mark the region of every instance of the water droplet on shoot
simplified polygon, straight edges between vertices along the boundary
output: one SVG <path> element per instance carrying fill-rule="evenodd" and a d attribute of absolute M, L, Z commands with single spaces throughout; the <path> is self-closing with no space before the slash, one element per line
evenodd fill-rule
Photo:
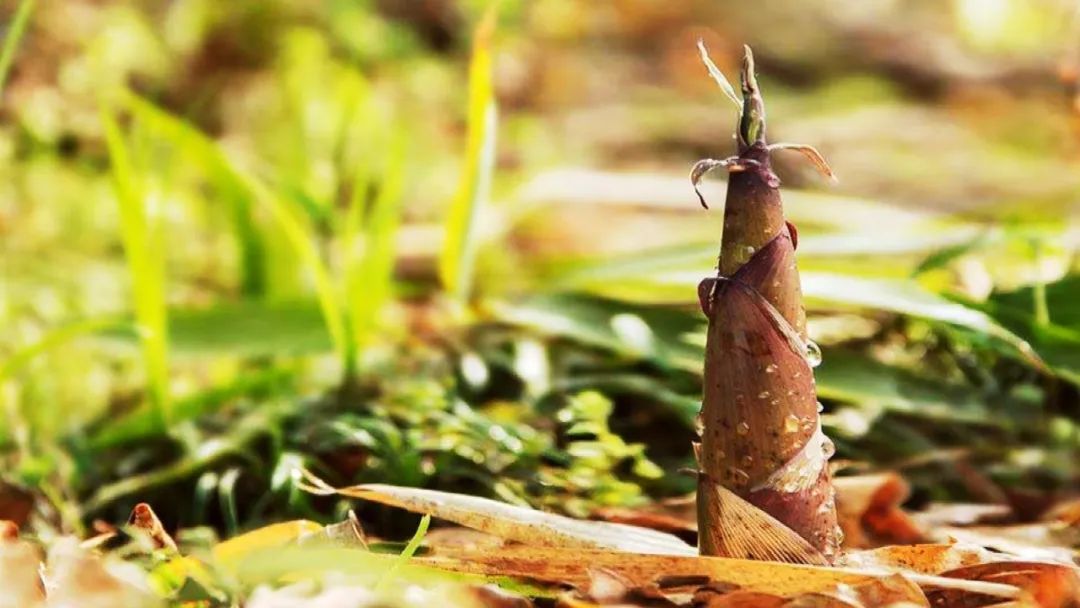
<path fill-rule="evenodd" d="M 760 392 L 757 397 L 762 400 L 767 399 L 770 397 L 770 392 L 766 390 L 761 392 Z"/>
<path fill-rule="evenodd" d="M 823 404 L 819 401 L 817 403 L 817 412 L 819 413 L 823 412 L 824 408 Z"/>
<path fill-rule="evenodd" d="M 835 451 L 835 445 L 829 438 L 825 438 L 822 443 L 822 451 L 825 458 L 828 459 L 834 455 Z"/>
<path fill-rule="evenodd" d="M 784 424 L 784 428 L 785 432 L 789 433 L 793 433 L 798 431 L 800 427 L 800 419 L 793 414 L 789 414 L 785 419 Z"/>
<path fill-rule="evenodd" d="M 769 363 L 765 368 L 765 372 L 768 373 L 774 373 L 780 368 L 774 363 Z"/>
<path fill-rule="evenodd" d="M 750 430 L 750 426 L 746 421 L 738 423 L 736 429 L 737 433 L 744 436 L 748 434 Z"/>
<path fill-rule="evenodd" d="M 805 357 L 811 368 L 815 368 L 821 364 L 822 360 L 822 354 L 819 346 L 815 342 L 808 340 L 805 345 L 806 349 Z"/>

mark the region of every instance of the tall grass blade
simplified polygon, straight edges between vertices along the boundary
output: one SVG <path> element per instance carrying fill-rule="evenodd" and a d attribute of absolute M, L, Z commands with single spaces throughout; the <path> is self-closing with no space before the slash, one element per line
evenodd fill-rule
<path fill-rule="evenodd" d="M 109 153 L 113 183 L 120 211 L 121 235 L 132 283 L 132 294 L 137 332 L 139 336 L 147 372 L 149 400 L 160 424 L 166 425 L 170 417 L 167 313 L 164 282 L 164 259 L 159 222 L 148 205 L 149 198 L 143 184 L 132 163 L 130 152 L 114 116 L 109 108 L 103 106 L 101 112 L 106 144 Z"/>
<path fill-rule="evenodd" d="M 496 118 L 497 114 L 493 83 L 492 41 L 496 23 L 496 11 L 493 4 L 488 10 L 476 31 L 469 71 L 469 92 L 465 162 L 457 190 L 446 221 L 444 241 L 438 264 L 439 275 L 444 287 L 455 300 L 462 303 L 467 300 L 471 292 L 473 267 L 476 250 L 476 220 L 481 208 L 488 200 L 495 158 Z"/>
<path fill-rule="evenodd" d="M 233 230 L 239 252 L 241 275 L 240 281 L 241 293 L 247 296 L 261 295 L 266 291 L 268 275 L 265 238 L 252 212 L 253 203 L 252 196 L 232 167 L 227 157 L 216 143 L 190 124 L 133 93 L 129 92 L 121 97 L 124 108 L 155 134 L 164 138 L 184 154 L 184 158 L 202 167 L 211 183 L 215 186 L 219 196 L 229 203 Z"/>
<path fill-rule="evenodd" d="M 298 214 L 294 213 L 289 204 L 259 176 L 243 167 L 227 155 L 218 144 L 207 136 L 152 104 L 133 95 L 127 95 L 126 100 L 127 106 L 138 116 L 151 118 L 158 126 L 171 131 L 186 141 L 208 159 L 209 166 L 223 173 L 237 187 L 251 194 L 254 200 L 263 205 L 285 237 L 286 241 L 311 274 L 322 314 L 335 349 L 344 362 L 347 358 L 347 336 L 344 317 L 332 277 L 314 241 L 313 232 Z"/>
<path fill-rule="evenodd" d="M 22 0 L 17 8 L 0 51 L 0 92 L 4 88 L 18 45 L 24 33 L 36 0 Z"/>
<path fill-rule="evenodd" d="M 389 163 L 378 192 L 369 209 L 365 209 L 366 179 L 360 178 L 347 214 L 343 239 L 346 253 L 345 268 L 345 302 L 349 327 L 348 343 L 350 351 L 347 368 L 350 374 L 355 371 L 357 351 L 369 341 L 378 324 L 380 314 L 392 291 L 393 269 L 395 256 L 394 241 L 400 222 L 400 206 L 404 182 L 405 138 L 397 133 L 391 142 Z"/>
<path fill-rule="evenodd" d="M 76 339 L 81 337 L 98 333 L 106 330 L 126 327 L 128 323 L 123 319 L 108 317 L 77 321 L 52 329 L 39 340 L 22 348 L 0 363 L 0 381 L 13 375 L 35 358 L 40 355 L 63 346 Z"/>

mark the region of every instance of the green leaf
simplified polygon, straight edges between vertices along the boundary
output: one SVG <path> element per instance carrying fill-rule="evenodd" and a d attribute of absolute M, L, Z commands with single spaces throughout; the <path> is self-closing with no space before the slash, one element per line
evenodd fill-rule
<path fill-rule="evenodd" d="M 25 31 L 35 4 L 35 0 L 21 0 L 10 24 L 7 29 L 7 34 L 4 40 L 3 47 L 0 51 L 0 91 L 3 91 L 18 45 Z"/>
<path fill-rule="evenodd" d="M 129 149 L 110 109 L 102 106 L 101 113 L 113 182 L 120 211 L 122 240 L 132 283 L 132 295 L 137 333 L 142 347 L 144 363 L 147 371 L 149 397 L 161 424 L 166 426 L 170 417 L 168 346 L 168 324 L 165 291 L 164 235 L 159 220 L 147 206 L 147 193 L 132 163 Z"/>
<path fill-rule="evenodd" d="M 469 92 L 466 145 L 464 165 L 457 190 L 446 219 L 444 241 L 438 262 L 439 277 L 444 287 L 455 300 L 463 304 L 471 294 L 473 267 L 476 250 L 476 221 L 482 207 L 488 201 L 495 160 L 496 114 L 496 101 L 494 95 L 492 45 L 496 21 L 496 5 L 492 3 L 476 30 L 469 70 Z"/>
<path fill-rule="evenodd" d="M 374 589 L 378 592 L 384 592 L 389 586 L 395 582 L 399 575 L 401 569 L 408 563 L 419 548 L 422 541 L 429 527 L 431 519 L 431 515 L 424 515 L 421 520 L 413 536 L 403 550 L 380 579 Z"/>

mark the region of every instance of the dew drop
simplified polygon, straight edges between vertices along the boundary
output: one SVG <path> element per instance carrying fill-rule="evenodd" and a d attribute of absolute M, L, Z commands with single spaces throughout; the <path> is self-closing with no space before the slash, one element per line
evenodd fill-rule
<path fill-rule="evenodd" d="M 822 403 L 819 400 L 817 403 L 817 412 L 820 413 L 824 411 L 824 407 Z"/>
<path fill-rule="evenodd" d="M 800 419 L 793 414 L 789 414 L 785 419 L 784 424 L 784 429 L 786 433 L 793 433 L 798 431 L 800 427 Z"/>
<path fill-rule="evenodd" d="M 808 340 L 805 345 L 806 351 L 805 356 L 807 361 L 811 368 L 815 368 L 821 364 L 822 360 L 822 356 L 820 348 L 815 342 Z"/>
<path fill-rule="evenodd" d="M 738 434 L 744 436 L 748 434 L 750 430 L 750 426 L 747 422 L 743 421 L 736 426 L 736 430 Z"/>
<path fill-rule="evenodd" d="M 704 429 L 704 424 L 703 419 L 700 413 L 694 418 L 694 425 L 697 436 L 702 436 Z"/>
<path fill-rule="evenodd" d="M 770 396 L 770 392 L 766 390 L 761 392 L 757 395 L 758 399 L 763 399 L 761 400 L 768 399 Z"/>
<path fill-rule="evenodd" d="M 780 400 L 779 398 L 775 398 L 770 401 L 770 404 L 774 406 L 778 406 L 780 404 Z"/>
<path fill-rule="evenodd" d="M 752 246 L 749 245 L 745 247 L 745 251 L 748 257 L 753 255 L 756 251 L 756 247 Z"/>
<path fill-rule="evenodd" d="M 791 389 L 789 389 L 786 393 L 786 395 L 790 397 L 795 395 L 796 394 L 795 390 Z"/>
<path fill-rule="evenodd" d="M 773 363 L 769 363 L 765 368 L 765 372 L 771 374 L 777 372 L 779 368 L 777 364 Z"/>
<path fill-rule="evenodd" d="M 834 455 L 835 451 L 835 445 L 829 438 L 825 438 L 822 443 L 822 451 L 825 458 L 828 459 Z"/>

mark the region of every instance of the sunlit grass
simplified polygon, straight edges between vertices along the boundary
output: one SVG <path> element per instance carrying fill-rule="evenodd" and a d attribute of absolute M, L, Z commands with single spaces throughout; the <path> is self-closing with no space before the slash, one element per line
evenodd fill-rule
<path fill-rule="evenodd" d="M 3 46 L 0 50 L 0 91 L 3 91 L 6 80 L 20 41 L 25 31 L 35 4 L 37 0 L 22 0 L 19 5 L 9 26 L 7 35 L 4 40 Z"/>
<path fill-rule="evenodd" d="M 493 81 L 492 39 L 494 35 L 497 14 L 494 6 L 488 10 L 476 31 L 469 70 L 469 83 L 466 145 L 462 171 L 457 190 L 446 219 L 444 241 L 438 264 L 439 275 L 444 287 L 455 301 L 463 304 L 471 295 L 474 264 L 477 246 L 476 223 L 481 207 L 489 200 L 491 181 L 494 168 L 497 112 Z"/>
<path fill-rule="evenodd" d="M 120 212 L 121 235 L 130 275 L 135 321 L 146 369 L 149 401 L 162 427 L 167 425 L 171 417 L 169 382 L 167 307 L 165 289 L 164 233 L 143 181 L 133 165 L 130 150 L 111 110 L 103 105 L 101 114 L 114 188 Z"/>
<path fill-rule="evenodd" d="M 363 181 L 358 179 L 345 219 L 342 234 L 342 246 L 345 252 L 343 288 L 348 325 L 347 352 L 345 358 L 346 372 L 350 375 L 355 374 L 359 350 L 368 344 L 377 329 L 380 313 L 392 296 L 394 263 L 396 253 L 394 240 L 400 223 L 402 190 L 404 185 L 405 137 L 399 133 L 394 133 L 389 146 L 386 174 L 378 185 L 378 191 L 373 200 L 367 205 L 368 180 L 365 172 Z"/>

